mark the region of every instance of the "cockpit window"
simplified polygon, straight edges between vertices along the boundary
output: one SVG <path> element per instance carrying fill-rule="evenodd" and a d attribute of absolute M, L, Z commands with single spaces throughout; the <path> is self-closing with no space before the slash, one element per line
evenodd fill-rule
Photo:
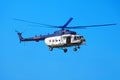
<path fill-rule="evenodd" d="M 77 37 L 75 35 L 74 40 L 77 40 Z"/>
<path fill-rule="evenodd" d="M 80 39 L 80 36 L 77 36 L 77 39 Z"/>
<path fill-rule="evenodd" d="M 83 36 L 80 37 L 83 38 Z"/>
<path fill-rule="evenodd" d="M 74 36 L 74 40 L 80 40 L 80 36 Z"/>

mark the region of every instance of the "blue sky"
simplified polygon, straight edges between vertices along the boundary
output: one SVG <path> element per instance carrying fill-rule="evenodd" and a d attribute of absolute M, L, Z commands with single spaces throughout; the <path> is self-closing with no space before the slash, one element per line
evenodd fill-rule
<path fill-rule="evenodd" d="M 0 0 L 0 35 L 1 33 L 0 42 L 0 80 L 120 80 L 119 74 L 120 74 L 120 35 L 119 37 L 120 31 L 120 1 L 118 0 L 62 0 Z M 51 52 L 49 51 L 47 46 L 45 45 L 44 41 L 41 41 L 37 43 L 36 42 L 20 43 L 16 33 L 15 34 L 15 30 L 21 31 L 25 31 L 23 33 L 23 37 L 29 37 L 37 35 L 44 34 L 52 33 L 59 29 L 51 29 L 43 27 L 44 26 L 37 27 L 38 25 L 23 22 L 15 21 L 14 22 L 13 18 L 18 18 L 20 19 L 49 24 L 54 25 L 63 25 L 70 17 L 74 17 L 73 21 L 69 24 L 69 26 L 98 24 L 107 23 L 117 23 L 117 25 L 115 26 L 106 27 L 92 28 L 88 28 L 84 30 L 79 30 L 75 29 L 74 32 L 75 31 L 79 34 L 83 35 L 86 39 L 86 45 L 82 46 L 80 50 L 76 52 L 74 52 L 72 47 L 67 50 L 69 50 L 67 54 L 65 54 L 62 50 L 56 49 L 55 49 Z"/>

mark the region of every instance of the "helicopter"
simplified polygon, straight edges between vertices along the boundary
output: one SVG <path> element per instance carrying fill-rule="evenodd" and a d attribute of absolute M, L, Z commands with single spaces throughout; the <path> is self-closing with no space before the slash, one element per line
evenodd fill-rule
<path fill-rule="evenodd" d="M 79 49 L 80 49 L 81 46 L 86 44 L 86 40 L 85 39 L 82 35 L 78 34 L 74 31 L 69 30 L 72 29 L 84 29 L 90 27 L 90 28 L 93 27 L 108 26 L 117 25 L 115 24 L 101 24 L 97 25 L 81 26 L 68 26 L 68 24 L 73 20 L 72 16 L 63 26 L 56 26 L 45 24 L 38 23 L 25 20 L 15 18 L 14 20 L 27 22 L 31 23 L 36 24 L 47 26 L 54 28 L 59 28 L 61 29 L 53 32 L 55 33 L 45 35 L 41 35 L 28 38 L 24 38 L 22 37 L 22 33 L 17 31 L 16 31 L 19 38 L 20 42 L 35 41 L 35 42 L 44 41 L 47 46 L 48 46 L 50 51 L 53 51 L 54 48 L 57 48 L 62 49 L 65 53 L 69 50 L 66 49 L 69 47 L 74 47 L 73 50 L 76 51 Z"/>

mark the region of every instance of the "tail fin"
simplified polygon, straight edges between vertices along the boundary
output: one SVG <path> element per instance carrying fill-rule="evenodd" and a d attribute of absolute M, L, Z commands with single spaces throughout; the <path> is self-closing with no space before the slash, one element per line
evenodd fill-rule
<path fill-rule="evenodd" d="M 23 34 L 21 33 L 17 31 L 16 31 L 18 36 L 20 40 L 20 43 L 23 39 L 23 37 L 21 35 Z"/>

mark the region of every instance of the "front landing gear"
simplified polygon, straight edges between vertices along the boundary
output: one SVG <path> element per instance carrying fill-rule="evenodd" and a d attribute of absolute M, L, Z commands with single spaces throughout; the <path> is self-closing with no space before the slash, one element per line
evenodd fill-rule
<path fill-rule="evenodd" d="M 80 46 L 75 46 L 75 48 L 72 48 L 74 49 L 72 50 L 76 52 L 79 48 L 80 50 Z"/>
<path fill-rule="evenodd" d="M 49 47 L 49 50 L 52 51 L 54 49 L 51 47 Z"/>
<path fill-rule="evenodd" d="M 77 48 L 72 49 L 75 51 L 77 51 Z"/>

